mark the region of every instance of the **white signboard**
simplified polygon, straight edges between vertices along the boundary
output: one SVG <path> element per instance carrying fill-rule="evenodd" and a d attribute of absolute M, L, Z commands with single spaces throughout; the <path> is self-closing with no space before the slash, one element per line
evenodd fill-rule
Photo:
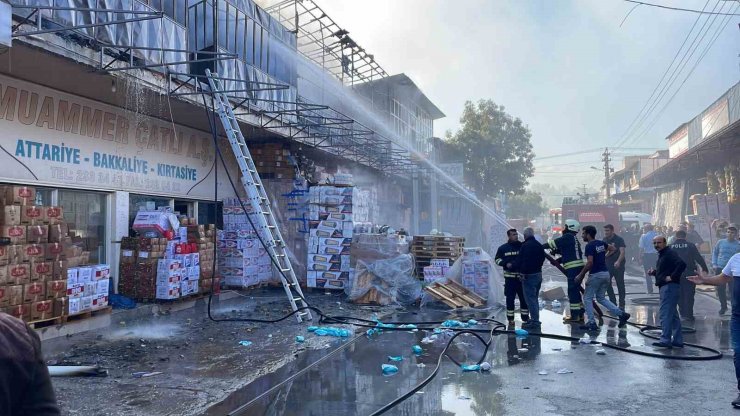
<path fill-rule="evenodd" d="M 728 103 L 727 99 L 723 99 L 718 102 L 705 113 L 702 117 L 702 139 L 718 131 L 729 124 L 729 120 Z"/>
<path fill-rule="evenodd" d="M 210 133 L 179 126 L 174 128 L 171 122 L 140 115 L 118 108 L 3 76 L 0 76 L 0 151 L 0 180 L 38 182 L 70 187 L 78 187 L 197 198 L 213 198 L 213 168 L 215 151 Z M 218 190 L 221 196 L 230 196 L 234 192 Z"/>
<path fill-rule="evenodd" d="M 688 150 L 689 146 L 688 125 L 686 124 L 673 133 L 668 139 L 669 141 L 669 158 L 675 158 Z"/>
<path fill-rule="evenodd" d="M 439 163 L 438 167 L 444 172 L 453 180 L 458 183 L 462 184 L 464 176 L 464 167 L 463 163 Z"/>

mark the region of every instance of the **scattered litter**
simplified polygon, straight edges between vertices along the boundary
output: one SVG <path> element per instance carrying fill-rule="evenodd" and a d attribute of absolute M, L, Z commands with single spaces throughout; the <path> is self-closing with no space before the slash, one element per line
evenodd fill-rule
<path fill-rule="evenodd" d="M 414 393 L 418 394 L 424 394 L 424 392 L 422 391 L 418 391 Z"/>
<path fill-rule="evenodd" d="M 492 367 L 490 363 L 486 362 L 484 362 L 480 364 L 480 369 L 483 371 L 490 371 Z"/>
<path fill-rule="evenodd" d="M 467 396 L 461 395 L 457 397 L 459 398 L 457 399 L 464 400 L 470 400 L 471 398 Z"/>
<path fill-rule="evenodd" d="M 561 307 L 561 305 L 560 301 L 556 300 L 553 300 L 552 303 L 552 308 L 557 309 Z"/>
<path fill-rule="evenodd" d="M 382 333 L 382 330 L 378 328 L 371 328 L 366 331 L 366 335 L 369 337 L 373 336 L 373 335 Z"/>
<path fill-rule="evenodd" d="M 538 375 L 548 375 L 548 371 L 544 370 L 540 370 L 538 373 Z"/>
<path fill-rule="evenodd" d="M 585 336 L 584 337 L 579 339 L 579 344 L 589 344 L 591 343 L 591 339 L 589 337 Z"/>
<path fill-rule="evenodd" d="M 302 336 L 296 336 L 296 342 L 299 343 L 303 343 L 305 340 L 306 339 Z"/>
<path fill-rule="evenodd" d="M 599 355 L 606 355 L 606 351 L 603 349 L 598 349 L 597 351 L 596 349 L 596 354 Z"/>
<path fill-rule="evenodd" d="M 388 356 L 388 360 L 390 361 L 399 362 L 403 360 L 403 357 L 401 356 Z"/>
<path fill-rule="evenodd" d="M 529 351 L 528 348 L 518 348 L 518 352 L 521 353 L 527 353 Z"/>
<path fill-rule="evenodd" d="M 417 367 L 422 368 L 426 367 L 427 366 L 423 363 L 420 363 L 416 365 Z"/>
<path fill-rule="evenodd" d="M 422 354 L 423 350 L 419 345 L 415 345 L 411 347 L 414 354 L 418 355 Z"/>
<path fill-rule="evenodd" d="M 376 323 L 376 327 L 381 328 L 394 328 L 397 327 L 393 324 L 385 324 L 381 322 L 382 321 L 376 319 L 375 321 Z"/>
<path fill-rule="evenodd" d="M 417 328 L 417 326 L 413 324 L 403 324 L 405 325 L 400 325 L 399 328 L 409 329 L 413 329 Z"/>
<path fill-rule="evenodd" d="M 444 330 L 440 328 L 434 328 L 433 333 L 436 334 L 442 334 Z"/>
<path fill-rule="evenodd" d="M 429 344 L 434 343 L 436 339 L 436 335 L 432 335 L 431 337 L 424 337 L 420 342 L 423 344 Z"/>
<path fill-rule="evenodd" d="M 314 332 L 318 329 L 320 328 L 317 326 L 309 326 L 307 329 L 308 332 Z"/>
<path fill-rule="evenodd" d="M 525 337 L 528 336 L 528 331 L 527 331 L 523 329 L 515 329 L 515 331 L 514 331 L 517 336 Z"/>
<path fill-rule="evenodd" d="M 465 327 L 468 325 L 456 320 L 447 320 L 442 323 L 442 327 L 451 328 L 461 327 Z"/>
<path fill-rule="evenodd" d="M 480 365 L 476 364 L 472 365 L 461 365 L 461 367 L 464 372 L 475 371 L 479 371 L 480 369 Z"/>
<path fill-rule="evenodd" d="M 163 374 L 163 372 L 135 372 L 131 375 L 135 378 L 144 378 L 159 375 L 159 374 Z"/>
<path fill-rule="evenodd" d="M 389 375 L 394 374 L 398 372 L 398 368 L 394 365 L 386 364 L 382 364 L 381 369 L 382 367 L 382 373 L 385 375 Z"/>
<path fill-rule="evenodd" d="M 313 331 L 315 335 L 322 336 L 348 337 L 350 336 L 350 331 L 341 328 L 327 327 L 319 327 Z"/>
<path fill-rule="evenodd" d="M 478 323 L 479 322 L 473 319 L 471 319 L 466 323 L 469 325 L 477 325 Z"/>
<path fill-rule="evenodd" d="M 239 345 L 247 347 L 251 345 L 252 343 L 251 341 L 243 340 L 241 341 L 239 341 L 238 344 Z"/>
<path fill-rule="evenodd" d="M 268 338 L 272 338 L 273 336 L 273 334 L 269 334 L 268 337 Z"/>
<path fill-rule="evenodd" d="M 557 374 L 569 374 L 573 373 L 573 371 L 565 368 L 564 368 L 557 371 Z"/>

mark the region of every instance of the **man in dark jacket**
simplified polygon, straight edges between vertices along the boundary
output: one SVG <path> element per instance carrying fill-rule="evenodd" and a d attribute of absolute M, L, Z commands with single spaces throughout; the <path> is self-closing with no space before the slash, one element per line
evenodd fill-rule
<path fill-rule="evenodd" d="M 655 284 L 659 287 L 660 299 L 660 306 L 659 310 L 662 334 L 660 340 L 651 344 L 657 348 L 683 348 L 682 328 L 677 309 L 681 278 L 686 267 L 686 263 L 681 259 L 677 253 L 667 246 L 666 238 L 660 235 L 653 238 L 653 246 L 658 252 L 658 258 L 655 269 L 650 269 L 647 274 L 655 277 Z"/>
<path fill-rule="evenodd" d="M 538 297 L 542 281 L 542 266 L 545 260 L 545 254 L 541 244 L 534 238 L 534 231 L 530 226 L 522 230 L 525 240 L 520 248 L 519 253 L 514 263 L 513 267 L 521 276 L 525 298 L 529 309 L 530 317 L 529 321 L 523 324 L 522 328 L 530 330 L 539 330 L 541 326 L 539 319 L 539 306 Z"/>
<path fill-rule="evenodd" d="M 503 272 L 505 284 L 506 308 L 507 319 L 510 326 L 514 325 L 515 311 L 515 300 L 518 295 L 520 305 L 520 313 L 522 322 L 527 322 L 529 318 L 528 306 L 524 295 L 522 283 L 519 278 L 519 274 L 513 269 L 514 262 L 519 253 L 520 248 L 522 244 L 518 239 L 518 235 L 517 230 L 512 228 L 507 231 L 507 235 L 508 241 L 497 249 L 495 257 L 495 263 L 503 268 Z"/>
<path fill-rule="evenodd" d="M 0 312 L 0 415 L 7 416 L 55 416 L 60 415 L 49 375 L 48 370 L 42 358 L 40 342 L 38 335 L 22 321 L 7 314 Z"/>
<path fill-rule="evenodd" d="M 688 276 L 696 275 L 696 269 L 697 265 L 701 268 L 704 273 L 708 273 L 708 268 L 704 258 L 700 254 L 695 244 L 687 240 L 687 231 L 680 230 L 675 233 L 676 238 L 670 248 L 676 252 L 686 265 L 686 268 L 681 276 L 679 302 L 679 310 L 681 318 L 690 321 L 694 321 L 693 309 L 696 285 L 687 279 Z"/>

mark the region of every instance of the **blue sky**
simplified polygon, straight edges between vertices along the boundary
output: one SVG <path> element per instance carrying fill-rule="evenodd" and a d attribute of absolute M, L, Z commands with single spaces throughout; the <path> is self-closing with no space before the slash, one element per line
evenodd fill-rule
<path fill-rule="evenodd" d="M 530 126 L 536 155 L 545 156 L 612 145 L 618 141 L 646 101 L 697 18 L 696 14 L 638 6 L 620 28 L 620 23 L 634 5 L 621 0 L 510 0 L 316 0 L 337 23 L 348 30 L 353 39 L 368 50 L 389 73 L 406 72 L 448 117 L 435 123 L 435 134 L 442 137 L 447 129 L 456 130 L 464 101 L 491 98 Z M 739 16 L 733 16 L 686 83 L 654 124 L 643 134 L 630 136 L 630 147 L 666 148 L 665 138 L 680 124 L 694 117 L 740 79 L 740 43 Z M 539 172 L 531 181 L 559 184 L 599 183 L 598 175 L 583 172 L 600 164 L 597 152 L 582 155 L 536 162 Z M 674 89 L 681 83 L 719 24 L 719 18 L 675 83 Z M 703 8 L 707 0 L 653 0 L 657 3 L 696 9 Z M 728 11 L 739 3 L 710 0 L 708 8 L 716 7 Z M 555 167 L 550 165 L 571 162 L 575 164 Z M 554 170 L 564 173 L 545 173 Z"/>

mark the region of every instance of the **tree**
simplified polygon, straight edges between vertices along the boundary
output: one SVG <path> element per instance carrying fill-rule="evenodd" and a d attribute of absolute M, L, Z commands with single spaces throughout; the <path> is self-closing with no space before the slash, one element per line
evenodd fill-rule
<path fill-rule="evenodd" d="M 533 219 L 547 210 L 547 207 L 544 206 L 542 198 L 540 194 L 532 191 L 527 191 L 522 194 L 513 196 L 508 199 L 508 206 L 506 210 L 507 216 L 510 218 L 521 218 L 529 220 Z"/>
<path fill-rule="evenodd" d="M 519 118 L 515 118 L 504 111 L 504 107 L 496 104 L 491 100 L 481 100 L 477 104 L 467 101 L 460 120 L 462 128 L 453 134 L 448 134 L 448 142 L 461 157 L 465 165 L 464 171 L 466 184 L 472 188 L 480 199 L 484 200 L 502 191 L 507 194 L 522 193 L 534 168 L 532 164 L 533 155 L 529 129 Z"/>

